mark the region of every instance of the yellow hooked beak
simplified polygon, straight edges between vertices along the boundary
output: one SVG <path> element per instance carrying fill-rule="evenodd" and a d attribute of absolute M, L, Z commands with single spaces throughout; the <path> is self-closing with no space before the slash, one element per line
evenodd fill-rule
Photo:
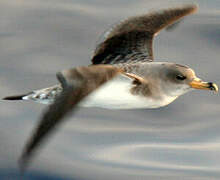
<path fill-rule="evenodd" d="M 217 92 L 218 92 L 218 87 L 215 83 L 209 82 L 203 82 L 202 80 L 198 78 L 194 78 L 189 84 L 192 88 L 197 89 L 209 90 L 213 90 Z"/>

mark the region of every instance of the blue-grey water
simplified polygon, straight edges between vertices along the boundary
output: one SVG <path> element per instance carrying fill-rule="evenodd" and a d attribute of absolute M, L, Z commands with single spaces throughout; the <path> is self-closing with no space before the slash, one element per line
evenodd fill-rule
<path fill-rule="evenodd" d="M 83 108 L 68 119 L 40 150 L 33 160 L 24 179 L 47 179 L 102 180 L 124 179 L 128 180 L 155 179 L 173 180 L 194 179 L 220 179 L 220 96 L 216 93 L 205 91 L 193 91 L 181 97 L 167 107 L 153 110 L 108 110 L 97 108 Z M 0 4 L 0 86 L 1 98 L 5 96 L 27 92 L 32 90 L 46 87 L 57 83 L 55 73 L 61 70 L 81 65 L 88 65 L 96 44 L 101 34 L 114 23 L 133 15 L 146 13 L 150 10 L 174 6 L 187 1 L 173 0 L 113 0 L 109 1 L 95 0 L 91 1 L 87 0 L 1 0 Z M 154 47 L 155 60 L 169 61 L 187 65 L 193 68 L 202 79 L 215 82 L 220 86 L 220 0 L 198 0 L 186 2 L 196 2 L 200 7 L 199 12 L 194 15 L 189 16 L 172 31 L 163 31 L 155 38 Z M 12 102 L 0 101 L 0 179 L 19 179 L 19 174 L 17 161 L 27 140 L 46 106 L 30 102 Z"/>

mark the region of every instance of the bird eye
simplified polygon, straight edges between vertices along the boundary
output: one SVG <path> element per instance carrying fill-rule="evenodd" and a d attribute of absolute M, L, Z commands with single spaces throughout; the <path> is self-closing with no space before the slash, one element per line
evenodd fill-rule
<path fill-rule="evenodd" d="M 178 80 L 185 80 L 186 78 L 186 76 L 181 75 L 177 75 L 176 78 Z"/>

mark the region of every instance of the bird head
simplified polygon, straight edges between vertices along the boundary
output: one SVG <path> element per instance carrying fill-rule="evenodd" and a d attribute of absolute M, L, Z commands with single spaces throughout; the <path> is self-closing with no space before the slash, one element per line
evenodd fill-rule
<path fill-rule="evenodd" d="M 191 90 L 199 89 L 202 90 L 207 90 L 218 91 L 218 86 L 214 83 L 210 82 L 206 82 L 197 77 L 193 69 L 183 65 L 172 63 L 165 63 L 161 64 L 162 67 L 159 72 L 159 76 L 161 77 L 162 81 L 160 81 L 161 87 L 163 91 L 167 94 L 171 96 L 179 96 Z"/>

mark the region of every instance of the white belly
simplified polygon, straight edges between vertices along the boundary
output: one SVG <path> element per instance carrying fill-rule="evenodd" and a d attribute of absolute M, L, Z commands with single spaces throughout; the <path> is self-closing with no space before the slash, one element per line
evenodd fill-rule
<path fill-rule="evenodd" d="M 130 88 L 132 87 L 132 79 L 129 78 L 124 76 L 119 76 L 107 83 L 88 96 L 87 98 L 80 103 L 80 106 L 89 107 L 100 107 L 110 109 L 127 109 L 148 108 L 156 108 L 169 104 L 171 101 L 170 99 L 169 102 L 153 100 L 153 99 L 141 96 L 136 95 L 132 95 L 130 92 Z M 173 101 L 174 99 L 171 100 Z"/>

